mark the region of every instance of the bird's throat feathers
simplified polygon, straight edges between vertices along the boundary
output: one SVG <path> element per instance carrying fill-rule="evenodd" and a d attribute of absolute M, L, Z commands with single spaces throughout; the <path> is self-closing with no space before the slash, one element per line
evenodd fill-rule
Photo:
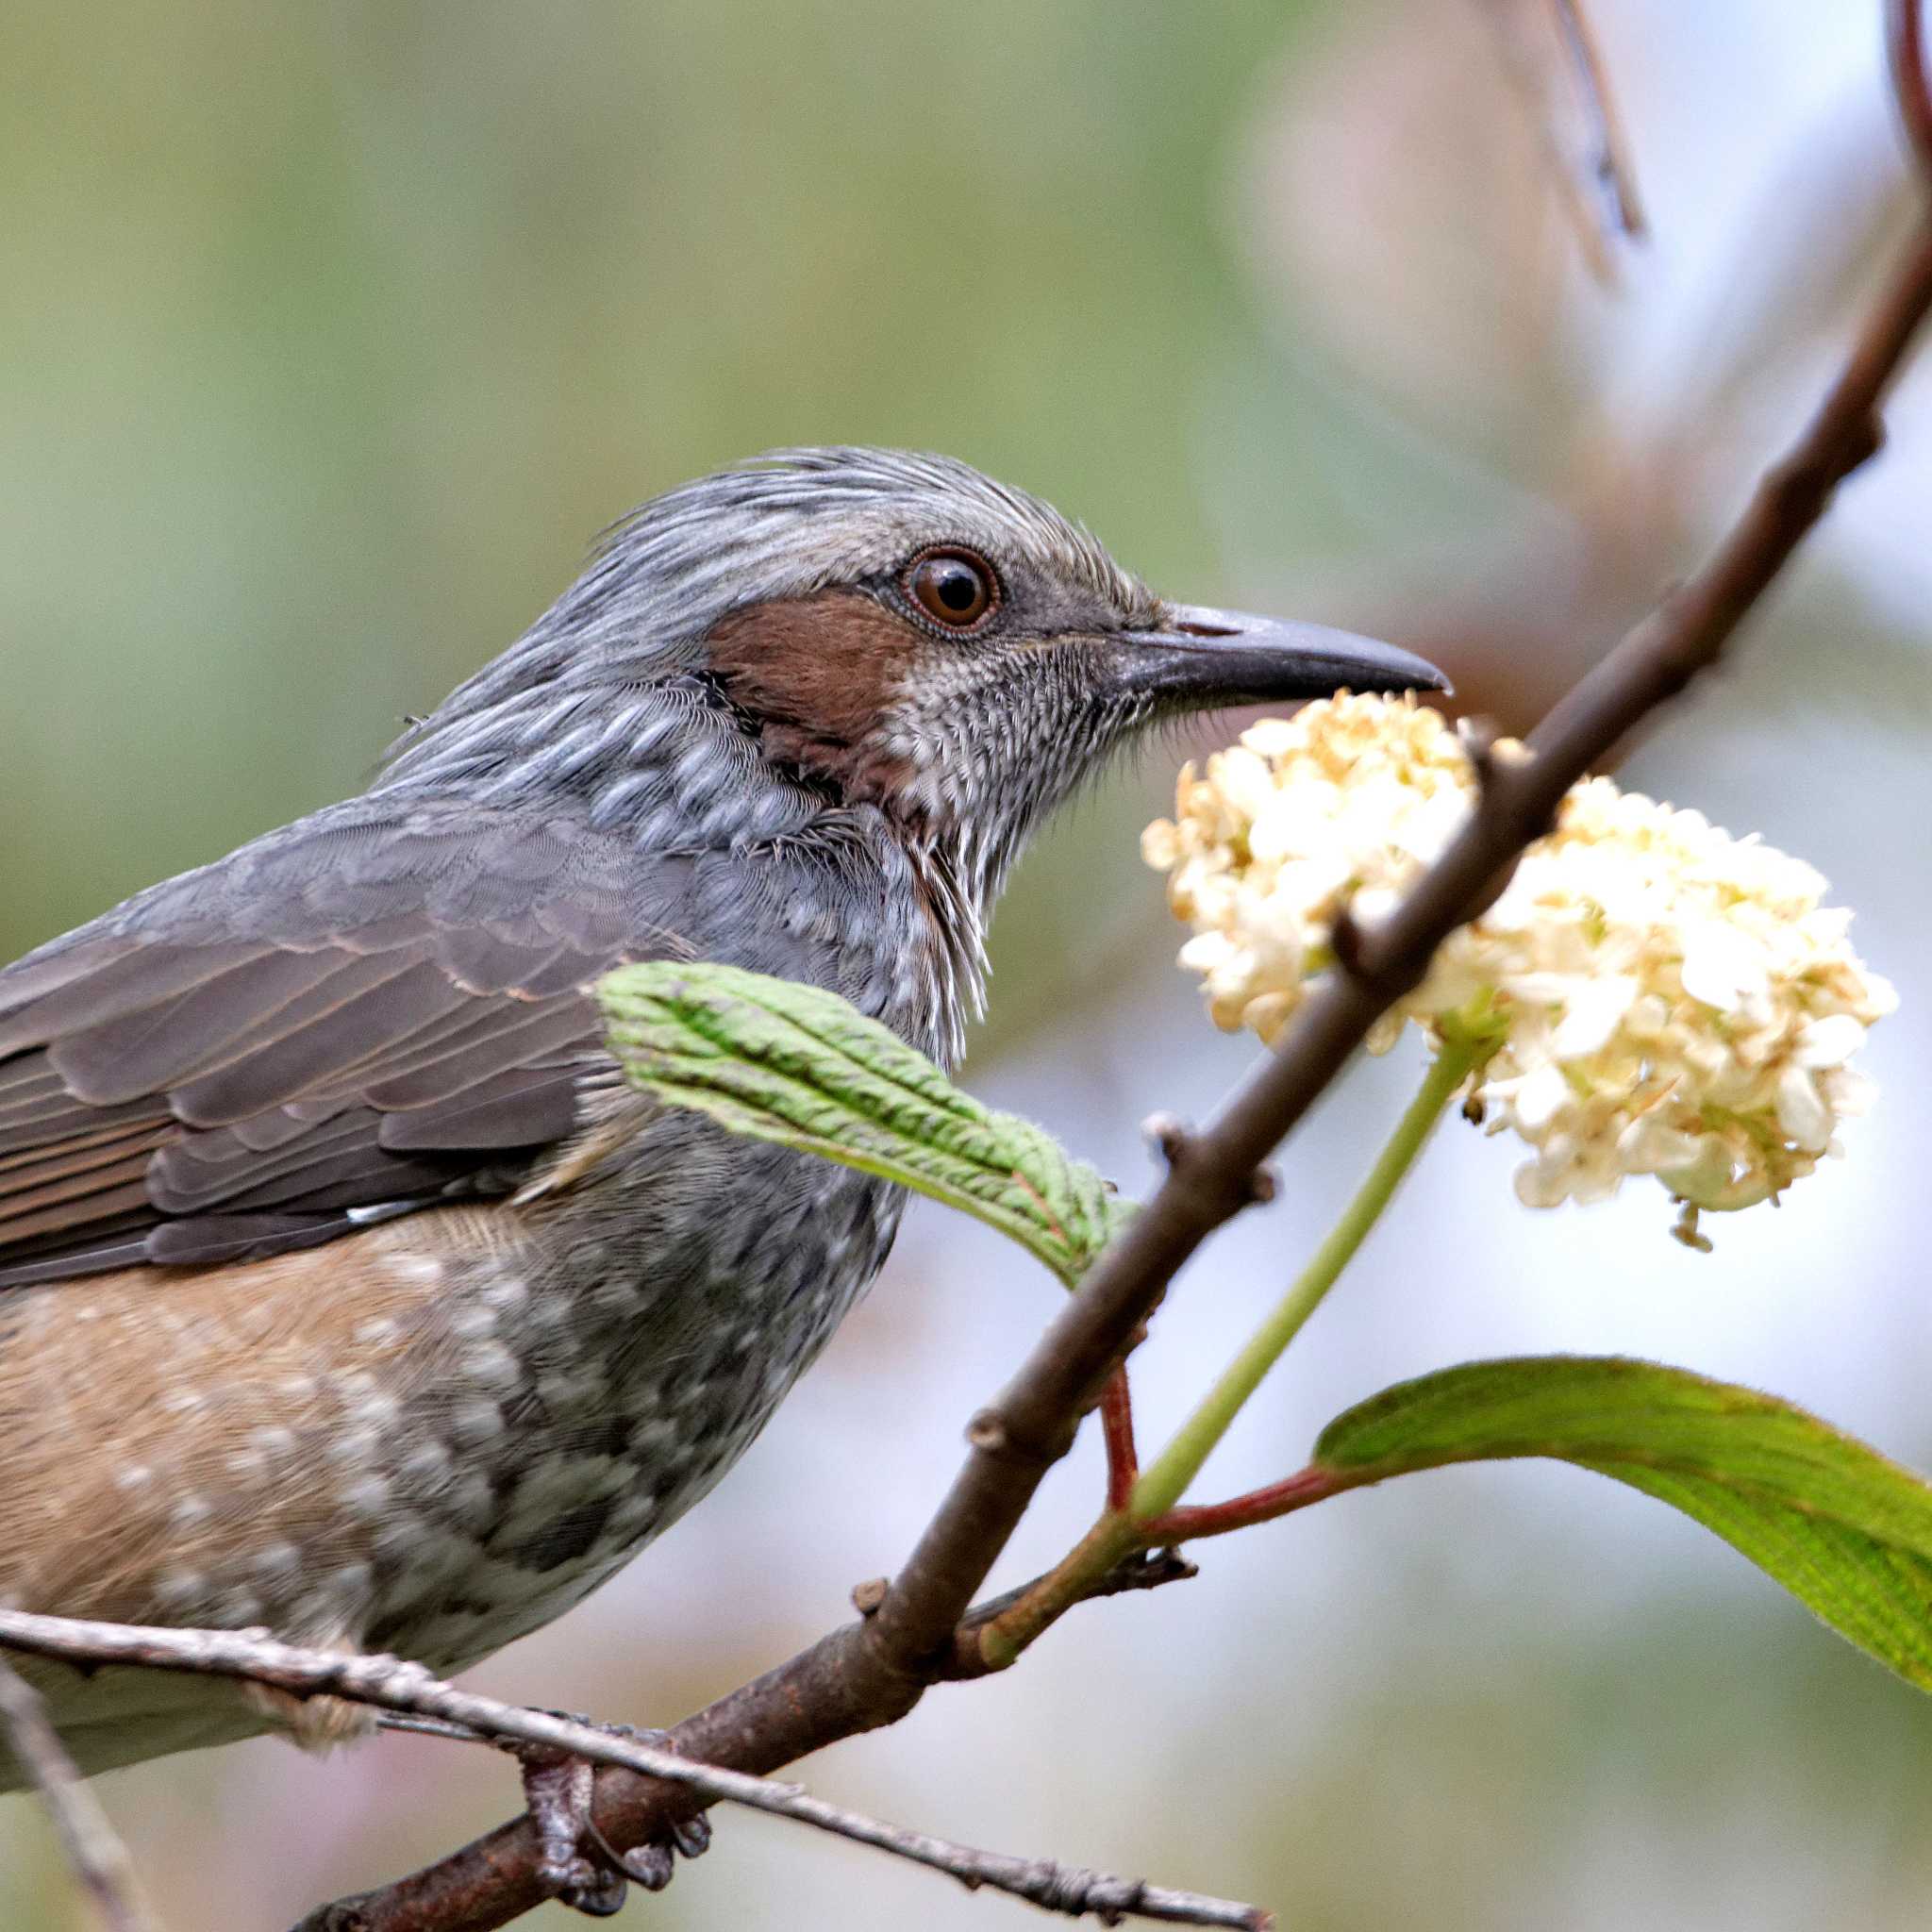
<path fill-rule="evenodd" d="M 1144 723 L 1145 707 L 1108 678 L 1108 639 L 1158 618 L 1158 603 L 1090 537 L 1044 505 L 944 458 L 839 449 L 790 453 L 670 491 L 611 532 L 583 575 L 513 647 L 461 686 L 395 748 L 376 787 L 517 810 L 550 808 L 651 853 L 824 849 L 831 860 L 914 882 L 969 1008 L 976 1005 L 981 933 L 992 903 L 1033 827 Z M 953 570 L 944 602 L 920 572 Z"/>

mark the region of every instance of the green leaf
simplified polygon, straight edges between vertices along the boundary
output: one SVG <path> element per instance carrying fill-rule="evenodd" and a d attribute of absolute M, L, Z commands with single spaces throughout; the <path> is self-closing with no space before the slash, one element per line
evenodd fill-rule
<path fill-rule="evenodd" d="M 940 1069 L 885 1027 L 829 991 L 719 964 L 658 961 L 620 968 L 597 984 L 609 1043 L 632 1085 L 671 1105 L 695 1108 L 729 1131 L 806 1151 L 910 1187 L 989 1224 L 1020 1242 L 1071 1286 L 1130 1211 L 1092 1168 L 1071 1158 L 1046 1132 L 1023 1119 L 986 1108 L 953 1085 Z"/>
<path fill-rule="evenodd" d="M 1844 1636 L 1916 1685 L 1932 1690 L 1932 1485 L 1848 1435 L 1778 1398 L 1662 1365 L 1621 1357 L 1547 1357 L 1471 1363 L 1392 1387 L 1334 1420 L 1317 1441 L 1314 1462 L 1347 1487 L 1455 1462 L 1524 1457 L 1556 1457 L 1607 1475 L 1673 1506 L 1724 1539 Z"/>

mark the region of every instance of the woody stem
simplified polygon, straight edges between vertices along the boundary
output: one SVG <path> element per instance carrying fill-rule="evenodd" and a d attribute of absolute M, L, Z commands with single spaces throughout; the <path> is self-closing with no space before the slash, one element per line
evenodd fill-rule
<path fill-rule="evenodd" d="M 1166 1541 L 1168 1517 L 1234 1419 L 1327 1294 L 1391 1200 L 1444 1108 L 1492 1043 L 1454 1035 L 1447 1039 L 1358 1191 L 1293 1284 L 1154 1462 L 1141 1474 L 1123 1505 L 1110 1507 L 1056 1569 L 980 1633 L 980 1653 L 991 1669 L 1003 1668 L 1132 1550 Z M 1185 1531 L 1191 1511 L 1174 1527 Z M 1278 1504 L 1266 1513 L 1284 1513 Z"/>

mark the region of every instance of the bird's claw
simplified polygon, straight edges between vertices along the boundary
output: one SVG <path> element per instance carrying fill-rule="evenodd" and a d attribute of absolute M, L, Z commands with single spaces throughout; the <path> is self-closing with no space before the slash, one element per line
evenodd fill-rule
<path fill-rule="evenodd" d="M 550 1896 L 589 1917 L 610 1917 L 623 1908 L 629 1881 L 654 1892 L 666 1888 L 674 1874 L 675 1855 L 693 1859 L 708 1848 L 712 1829 L 703 1813 L 672 1824 L 661 1838 L 624 1852 L 609 1843 L 591 1817 L 595 1768 L 589 1759 L 548 1747 L 526 1746 L 520 1750 L 525 1802 L 540 1840 L 539 1880 Z M 660 1749 L 672 1748 L 667 1732 L 598 1723 L 591 1727 Z M 553 1713 L 588 1725 L 592 1721 L 569 1713 Z"/>

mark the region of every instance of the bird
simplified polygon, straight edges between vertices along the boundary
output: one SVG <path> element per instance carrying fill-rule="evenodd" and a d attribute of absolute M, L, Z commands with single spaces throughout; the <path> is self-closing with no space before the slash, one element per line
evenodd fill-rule
<path fill-rule="evenodd" d="M 460 1670 L 568 1610 L 704 1496 L 739 1457 L 888 1257 L 905 1201 L 899 1187 L 659 1108 L 626 1085 L 604 1041 L 591 989 L 626 961 L 720 961 L 830 990 L 951 1071 L 983 999 L 987 919 L 1031 832 L 1114 756 L 1168 720 L 1232 705 L 1445 685 L 1424 661 L 1372 639 L 1161 599 L 1047 503 L 941 456 L 831 446 L 780 451 L 670 490 L 608 530 L 578 577 L 525 634 L 404 733 L 365 790 L 155 887 L 0 970 L 0 1607 L 129 1623 L 268 1630 L 287 1641 Z M 84 1773 L 268 1731 L 321 1747 L 368 1728 L 366 1712 L 208 1679 L 24 1663 Z M 0 1750 L 0 1789 L 25 1777 Z"/>

